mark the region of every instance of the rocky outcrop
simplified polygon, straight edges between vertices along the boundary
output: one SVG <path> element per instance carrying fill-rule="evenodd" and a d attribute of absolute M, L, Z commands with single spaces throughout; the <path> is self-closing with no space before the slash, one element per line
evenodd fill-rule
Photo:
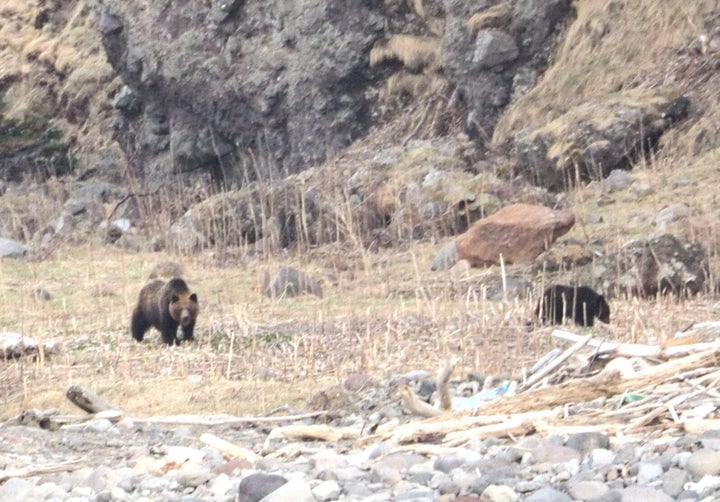
<path fill-rule="evenodd" d="M 689 101 L 686 97 L 663 93 L 650 89 L 639 88 L 588 102 L 573 108 L 558 118 L 518 138 L 515 144 L 518 162 L 517 171 L 527 175 L 534 182 L 552 189 L 561 189 L 571 186 L 577 181 L 602 178 L 615 169 L 628 169 L 639 159 L 653 150 L 663 132 L 675 122 L 685 117 L 688 111 Z"/>
<path fill-rule="evenodd" d="M 619 294 L 626 294 L 631 296 L 650 297 L 660 294 L 691 295 L 698 293 L 704 288 L 707 272 L 707 260 L 705 248 L 697 243 L 683 243 L 671 234 L 666 234 L 647 240 L 636 240 L 626 244 L 616 256 L 610 258 L 609 265 L 617 262 L 620 273 L 611 289 L 617 290 Z"/>
<path fill-rule="evenodd" d="M 364 135 L 382 114 L 377 89 L 400 65 L 405 72 L 403 82 L 445 80 L 444 76 L 422 80 L 421 73 L 442 70 L 469 110 L 468 130 L 481 145 L 488 138 L 497 117 L 513 93 L 528 89 L 535 75 L 545 67 L 556 28 L 571 11 L 569 0 L 536 0 L 495 5 L 466 1 L 426 1 L 407 9 L 381 2 L 342 2 L 340 6 L 328 0 L 305 2 L 232 2 L 205 4 L 188 0 L 174 3 L 172 7 L 106 0 L 98 3 L 99 25 L 108 59 L 126 84 L 111 101 L 122 117 L 115 123 L 115 134 L 135 171 L 157 182 L 176 172 L 209 171 L 224 186 L 238 185 L 248 178 L 265 179 L 323 162 L 327 153 L 341 150 L 351 141 Z"/>
<path fill-rule="evenodd" d="M 593 263 L 578 268 L 577 275 L 580 282 L 591 285 L 610 297 L 637 297 L 646 298 L 661 295 L 690 296 L 707 289 L 708 273 L 708 260 L 706 248 L 701 243 L 684 241 L 671 234 L 663 234 L 649 239 L 637 239 L 627 242 L 619 251 L 595 258 Z"/>
<path fill-rule="evenodd" d="M 532 0 L 517 2 L 501 2 L 494 5 L 490 2 L 468 2 L 447 0 L 445 4 L 446 13 L 443 46 L 444 66 L 449 77 L 466 101 L 468 110 L 466 131 L 480 146 L 484 146 L 489 138 L 502 111 L 512 98 L 525 93 L 532 88 L 538 75 L 544 70 L 550 56 L 553 38 L 563 20 L 572 13 L 571 2 L 567 0 Z"/>
<path fill-rule="evenodd" d="M 200 2 L 184 0 L 170 6 L 132 1 L 100 1 L 100 28 L 108 58 L 127 86 L 113 101 L 121 113 L 114 132 L 135 171 L 157 182 L 176 172 L 209 171 L 224 186 L 239 185 L 246 178 L 270 179 L 324 160 L 326 153 L 340 150 L 370 127 L 371 104 L 366 93 L 371 73 L 367 55 L 383 24 L 377 2 L 335 2 L 316 0 L 309 2 Z"/>
<path fill-rule="evenodd" d="M 35 117 L 25 120 L 5 118 L 0 111 L 0 180 L 19 182 L 25 180 L 41 180 L 55 176 L 62 176 L 72 171 L 75 161 L 68 151 L 68 146 L 62 138 L 62 132 L 58 128 L 51 125 L 43 118 Z M 0 110 L 3 102 L 0 98 Z"/>
<path fill-rule="evenodd" d="M 569 231 L 575 223 L 575 216 L 568 210 L 553 210 L 547 207 L 524 204 L 515 204 L 506 207 L 488 217 L 475 222 L 467 231 L 456 238 L 457 253 L 459 258 L 467 260 L 473 267 L 482 267 L 500 263 L 501 256 L 505 264 L 529 263 L 548 248 L 556 239 Z"/>

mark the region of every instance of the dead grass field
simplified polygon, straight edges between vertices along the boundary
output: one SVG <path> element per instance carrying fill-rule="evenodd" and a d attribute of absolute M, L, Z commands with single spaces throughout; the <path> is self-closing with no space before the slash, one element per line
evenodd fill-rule
<path fill-rule="evenodd" d="M 428 266 L 438 246 L 418 243 L 403 250 L 387 250 L 367 256 L 355 269 L 339 273 L 331 282 L 318 264 L 323 254 L 341 252 L 335 245 L 312 251 L 309 258 L 291 255 L 282 261 L 324 278 L 325 296 L 270 300 L 254 290 L 257 266 L 271 263 L 221 265 L 213 252 L 186 258 L 155 253 L 130 253 L 114 248 L 92 244 L 61 249 L 46 261 L 0 260 L 0 330 L 17 331 L 41 341 L 55 340 L 62 346 L 59 353 L 40 360 L 15 360 L 0 362 L 0 420 L 30 408 L 59 408 L 66 412 L 77 413 L 63 394 L 71 384 L 85 385 L 132 414 L 140 416 L 182 413 L 230 413 L 240 415 L 262 414 L 284 404 L 300 411 L 316 390 L 340 382 L 351 373 L 361 372 L 380 377 L 416 369 L 435 371 L 448 356 L 460 357 L 460 375 L 471 370 L 494 374 L 515 373 L 551 348 L 550 329 L 527 327 L 535 299 L 496 302 L 485 300 L 478 294 L 488 271 L 431 273 Z M 129 317 L 138 292 L 154 263 L 170 258 L 183 264 L 189 284 L 198 294 L 203 308 L 196 329 L 197 343 L 171 348 L 163 347 L 155 330 L 139 345 L 129 335 Z M 594 327 L 596 333 L 609 339 L 644 343 L 661 341 L 692 322 L 718 318 L 720 305 L 714 298 L 702 297 L 681 301 L 673 299 L 612 301 L 613 323 Z M 35 300 L 34 290 L 40 286 L 53 294 L 50 301 Z"/>

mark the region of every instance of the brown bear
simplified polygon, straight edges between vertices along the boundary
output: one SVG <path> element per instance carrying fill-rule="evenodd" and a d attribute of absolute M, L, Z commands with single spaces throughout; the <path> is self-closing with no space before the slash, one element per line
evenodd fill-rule
<path fill-rule="evenodd" d="M 544 323 L 561 324 L 564 317 L 571 318 L 578 326 L 593 326 L 595 317 L 605 323 L 610 323 L 610 308 L 604 297 L 589 287 L 581 286 L 552 285 L 546 288 L 533 313 Z"/>
<path fill-rule="evenodd" d="M 193 333 L 195 322 L 199 312 L 199 305 L 196 293 L 191 293 L 185 281 L 179 278 L 173 278 L 166 282 L 160 279 L 151 280 L 140 291 L 137 305 L 132 313 L 131 330 L 133 338 L 139 342 L 143 340 L 145 333 L 150 327 L 154 327 L 160 331 L 163 342 L 169 345 L 174 345 L 186 340 L 194 340 Z M 177 330 L 180 325 L 182 332 L 182 341 L 177 336 Z"/>

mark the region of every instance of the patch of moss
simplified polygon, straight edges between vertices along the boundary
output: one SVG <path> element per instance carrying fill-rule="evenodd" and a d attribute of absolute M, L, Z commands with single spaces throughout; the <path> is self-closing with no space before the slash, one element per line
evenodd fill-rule
<path fill-rule="evenodd" d="M 44 175 L 60 175 L 69 173 L 77 163 L 75 157 L 69 153 L 67 144 L 62 139 L 63 133 L 58 127 L 51 125 L 45 117 L 33 115 L 23 119 L 5 117 L 0 113 L 0 157 L 19 155 L 28 159 L 30 165 L 43 166 Z M 3 104 L 0 99 L 0 110 Z"/>

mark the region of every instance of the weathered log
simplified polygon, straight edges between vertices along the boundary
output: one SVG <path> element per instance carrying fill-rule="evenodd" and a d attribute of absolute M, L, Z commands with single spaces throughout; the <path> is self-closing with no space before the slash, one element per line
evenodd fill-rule
<path fill-rule="evenodd" d="M 712 342 L 696 343 L 690 343 L 682 345 L 674 345 L 670 342 L 666 346 L 641 344 L 608 342 L 600 339 L 593 339 L 588 342 L 588 346 L 596 348 L 598 354 L 608 354 L 616 356 L 633 357 L 642 357 L 656 359 L 666 359 L 685 356 L 691 354 L 720 348 L 720 339 Z M 585 338 L 580 335 L 563 330 L 557 329 L 553 331 L 552 337 L 567 341 L 578 342 Z"/>
<path fill-rule="evenodd" d="M 21 468 L 0 470 L 0 484 L 12 478 L 22 478 L 35 476 L 43 474 L 71 471 L 79 468 L 85 465 L 79 460 L 75 460 L 44 466 L 25 467 Z"/>
<path fill-rule="evenodd" d="M 73 385 L 66 391 L 66 396 L 72 403 L 89 413 L 96 413 L 109 410 L 118 410 L 119 408 L 101 398 L 90 390 L 78 385 Z"/>
<path fill-rule="evenodd" d="M 588 335 L 580 339 L 571 347 L 558 357 L 549 362 L 545 367 L 538 371 L 522 384 L 521 388 L 529 388 L 560 366 L 568 359 L 591 341 L 592 335 Z"/>
<path fill-rule="evenodd" d="M 258 460 L 261 457 L 249 449 L 236 445 L 214 435 L 209 433 L 204 433 L 200 436 L 200 440 L 206 444 L 216 449 L 225 455 L 231 458 L 239 458 L 254 462 Z"/>
<path fill-rule="evenodd" d="M 140 423 L 167 424 L 198 425 L 234 425 L 254 423 L 268 423 L 289 422 L 327 415 L 327 411 L 317 411 L 302 414 L 267 417 L 238 417 L 226 414 L 210 416 L 196 415 L 153 416 L 146 418 L 133 418 L 133 421 Z"/>
<path fill-rule="evenodd" d="M 272 430 L 268 436 L 268 439 L 278 438 L 280 437 L 293 440 L 317 439 L 334 442 L 343 439 L 357 439 L 360 435 L 360 431 L 352 428 L 335 428 L 322 424 L 315 425 L 293 425 L 278 427 Z"/>
<path fill-rule="evenodd" d="M 442 415 L 443 411 L 434 407 L 428 403 L 418 398 L 416 394 L 411 390 L 407 384 L 401 383 L 398 388 L 398 391 L 401 397 L 401 401 L 405 409 L 410 412 L 425 417 L 434 417 Z"/>

